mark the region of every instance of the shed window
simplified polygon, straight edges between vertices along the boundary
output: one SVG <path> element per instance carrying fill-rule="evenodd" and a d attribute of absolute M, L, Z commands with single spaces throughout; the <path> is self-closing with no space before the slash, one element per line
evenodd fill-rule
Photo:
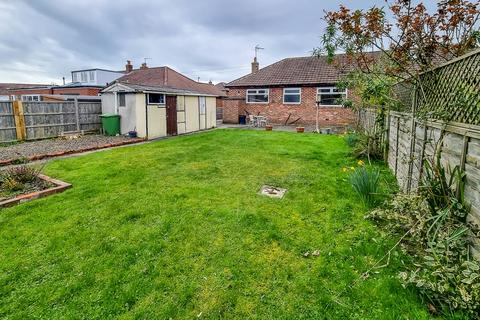
<path fill-rule="evenodd" d="M 203 115 L 206 113 L 206 97 L 202 96 L 200 96 L 199 99 L 200 114 Z"/>
<path fill-rule="evenodd" d="M 269 89 L 248 89 L 247 92 L 247 98 L 246 96 L 247 103 L 268 103 L 269 101 Z"/>
<path fill-rule="evenodd" d="M 347 97 L 347 91 L 348 90 L 335 87 L 319 87 L 321 88 L 317 88 L 317 101 L 320 101 L 321 105 L 332 106 L 341 106 L 342 104 L 342 100 L 345 100 Z"/>
<path fill-rule="evenodd" d="M 148 96 L 148 103 L 151 104 L 165 104 L 165 95 L 163 94 L 149 93 Z"/>
<path fill-rule="evenodd" d="M 118 93 L 118 99 L 120 108 L 121 107 L 125 107 L 126 105 L 126 93 Z"/>
<path fill-rule="evenodd" d="M 300 104 L 301 102 L 301 89 L 299 88 L 284 88 L 283 91 L 283 103 L 286 104 Z"/>

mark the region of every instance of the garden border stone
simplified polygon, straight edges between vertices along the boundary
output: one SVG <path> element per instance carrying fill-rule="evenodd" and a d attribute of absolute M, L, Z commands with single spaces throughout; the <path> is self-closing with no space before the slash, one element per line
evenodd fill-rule
<path fill-rule="evenodd" d="M 41 160 L 43 159 L 58 157 L 73 154 L 81 153 L 96 150 L 103 149 L 125 145 L 138 143 L 146 141 L 145 139 L 141 138 L 133 138 L 133 139 L 116 143 L 112 143 L 96 146 L 73 150 L 69 150 L 51 153 L 36 155 L 24 158 L 27 162 Z M 0 167 L 9 165 L 16 164 L 19 159 L 10 159 L 6 160 L 0 160 Z"/>

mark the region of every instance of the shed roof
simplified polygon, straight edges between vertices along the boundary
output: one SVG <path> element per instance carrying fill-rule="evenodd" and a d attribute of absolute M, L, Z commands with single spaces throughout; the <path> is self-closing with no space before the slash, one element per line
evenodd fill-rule
<path fill-rule="evenodd" d="M 212 84 L 197 82 L 166 66 L 161 67 L 155 67 L 143 69 L 136 69 L 125 75 L 117 79 L 114 83 L 119 83 L 128 86 L 137 90 L 152 91 L 156 90 L 172 92 L 199 94 L 218 96 L 222 95 L 222 92 Z"/>

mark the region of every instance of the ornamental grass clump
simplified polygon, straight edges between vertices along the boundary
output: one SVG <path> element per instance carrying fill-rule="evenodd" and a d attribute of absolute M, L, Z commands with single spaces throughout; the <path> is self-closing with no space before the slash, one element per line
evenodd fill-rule
<path fill-rule="evenodd" d="M 377 195 L 379 190 L 380 172 L 378 168 L 374 168 L 361 165 L 352 172 L 350 176 L 350 182 L 353 188 L 356 192 L 361 198 L 363 202 L 367 205 L 373 205 L 375 201 L 375 196 Z"/>

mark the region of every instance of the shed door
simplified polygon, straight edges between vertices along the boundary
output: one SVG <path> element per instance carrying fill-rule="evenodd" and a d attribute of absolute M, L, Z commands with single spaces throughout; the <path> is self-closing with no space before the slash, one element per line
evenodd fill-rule
<path fill-rule="evenodd" d="M 167 135 L 177 135 L 177 112 L 176 107 L 177 105 L 176 96 L 171 96 L 167 95 L 166 98 L 166 105 Z"/>

